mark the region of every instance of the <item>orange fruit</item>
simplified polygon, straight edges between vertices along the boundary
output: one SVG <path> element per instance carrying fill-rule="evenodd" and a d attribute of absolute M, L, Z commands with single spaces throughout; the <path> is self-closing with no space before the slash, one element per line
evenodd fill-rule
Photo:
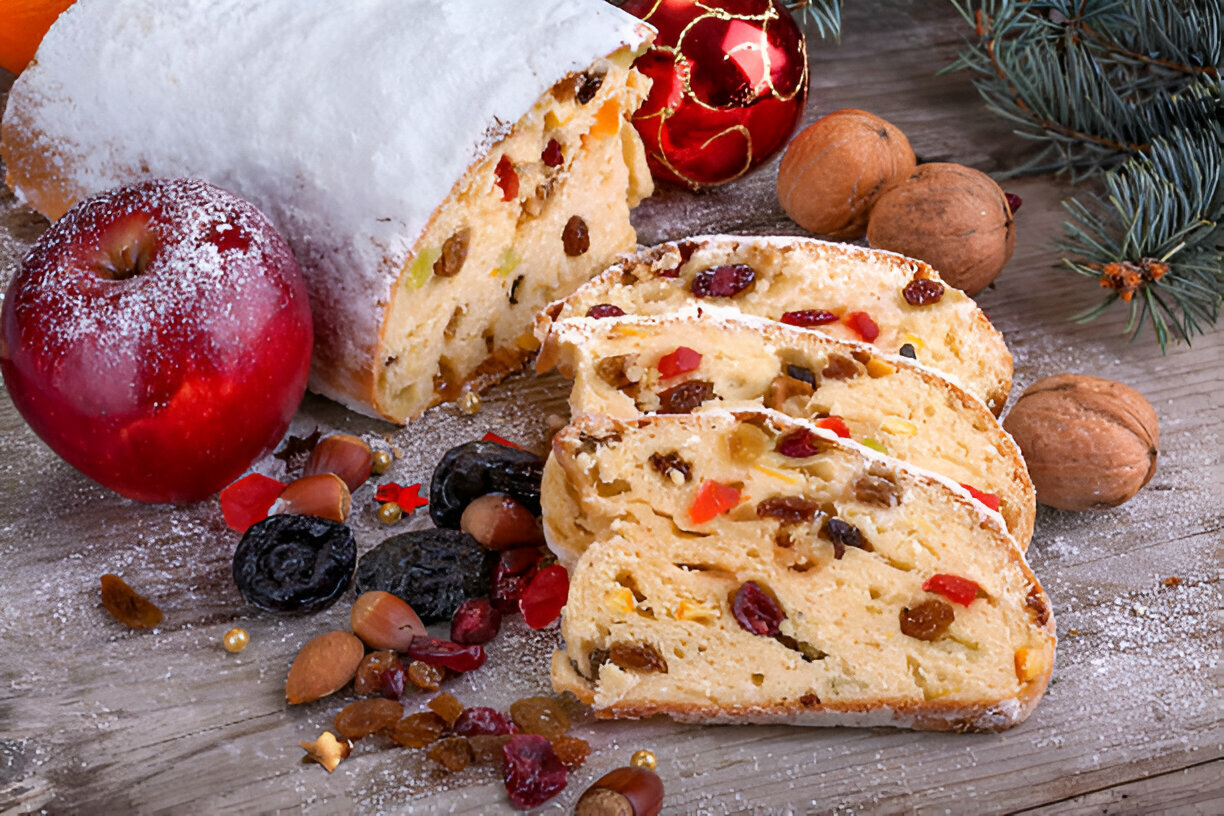
<path fill-rule="evenodd" d="M 5 0 L 0 5 L 0 67 L 14 74 L 20 73 L 33 57 L 42 38 L 55 20 L 75 0 Z"/>

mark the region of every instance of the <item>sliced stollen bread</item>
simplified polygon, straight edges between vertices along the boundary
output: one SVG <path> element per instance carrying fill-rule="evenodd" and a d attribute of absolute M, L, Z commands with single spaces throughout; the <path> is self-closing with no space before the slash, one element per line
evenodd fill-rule
<path fill-rule="evenodd" d="M 768 407 L 796 417 L 817 420 L 822 426 L 980 491 L 982 500 L 995 503 L 1017 543 L 1025 550 L 1031 538 L 1036 510 L 1035 493 L 1019 448 L 983 403 L 946 378 L 904 356 L 885 354 L 867 343 L 837 339 L 744 314 L 719 312 L 701 317 L 670 315 L 564 319 L 554 324 L 538 359 L 537 368 L 556 366 L 575 381 L 569 402 L 572 411 L 628 418 L 644 412 L 685 413 L 704 407 L 735 408 Z"/>
<path fill-rule="evenodd" d="M 877 349 L 895 354 L 908 345 L 918 360 L 950 376 L 999 415 L 1006 401 L 1012 382 L 1012 359 L 1002 337 L 966 294 L 941 282 L 936 272 L 925 263 L 887 252 L 805 238 L 733 236 L 698 237 L 661 245 L 626 256 L 564 300 L 552 304 L 537 317 L 536 336 L 543 343 L 553 320 L 593 314 L 661 314 L 686 310 L 708 312 L 722 307 L 818 330 L 836 338 L 868 341 Z"/>
<path fill-rule="evenodd" d="M 575 494 L 574 510 L 602 532 L 573 569 L 561 630 L 566 645 L 553 658 L 553 685 L 589 703 L 600 718 L 667 715 L 686 721 L 895 726 L 937 730 L 992 731 L 1014 726 L 1033 710 L 1047 686 L 1054 659 L 1054 625 L 1048 600 L 999 518 L 949 482 L 771 411 L 711 412 L 621 420 L 583 416 L 555 436 L 553 450 Z"/>
<path fill-rule="evenodd" d="M 628 210 L 653 189 L 643 147 L 629 118 L 648 93 L 649 81 L 630 66 L 654 36 L 649 25 L 601 0 L 518 0 L 494 5 L 485 0 L 366 0 L 350 3 L 279 0 L 219 4 L 214 0 L 78 0 L 52 25 L 33 62 L 12 85 L 0 133 L 0 155 L 16 195 L 52 219 L 77 201 L 105 189 L 151 176 L 196 176 L 229 190 L 259 206 L 288 241 L 307 280 L 316 330 L 310 388 L 365 413 L 403 423 L 435 404 L 489 384 L 520 367 L 534 351 L 532 318 L 548 302 L 569 292 L 637 244 Z"/>

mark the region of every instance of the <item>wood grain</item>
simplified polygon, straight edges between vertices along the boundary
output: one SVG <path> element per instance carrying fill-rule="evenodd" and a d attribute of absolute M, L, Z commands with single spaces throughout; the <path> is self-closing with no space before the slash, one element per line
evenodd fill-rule
<path fill-rule="evenodd" d="M 998 735 L 921 734 L 890 730 L 680 726 L 664 720 L 595 724 L 575 705 L 576 733 L 591 742 L 595 753 L 545 812 L 565 811 L 585 786 L 644 746 L 657 752 L 671 813 L 973 813 L 1035 810 L 1045 813 L 1220 812 L 1223 745 L 1217 672 L 1221 629 L 1219 568 L 1224 529 L 1224 469 L 1220 457 L 1224 396 L 1224 334 L 1218 331 L 1163 355 L 1148 335 L 1129 343 L 1118 313 L 1090 326 L 1067 321 L 1101 295 L 1093 283 L 1056 268 L 1061 199 L 1076 191 L 1059 178 L 1033 177 L 1006 182 L 1024 200 L 1016 254 L 1000 279 L 977 298 L 1016 353 L 1017 392 L 1039 377 L 1070 370 L 1118 379 L 1144 392 L 1159 412 L 1163 447 L 1157 475 L 1134 500 L 1115 510 L 1084 515 L 1041 509 L 1030 559 L 1054 603 L 1061 638 L 1054 680 L 1043 703 L 1025 725 Z M 0 816 L 23 813 L 239 813 L 510 812 L 500 781 L 489 768 L 446 775 L 416 751 L 360 748 L 332 774 L 302 762 L 298 743 L 327 728 L 340 705 L 329 700 L 291 708 L 283 702 L 284 673 L 294 653 L 309 636 L 346 624 L 346 604 L 309 618 L 279 618 L 247 608 L 229 578 L 234 537 L 213 503 L 174 508 L 141 507 L 99 489 L 59 461 L 26 428 L 5 396 L 0 402 L 0 762 Z M 964 30 L 949 4 L 896 1 L 846 4 L 844 42 L 811 45 L 812 91 L 805 122 L 842 106 L 869 109 L 902 127 L 922 160 L 954 160 L 1000 175 L 1032 149 L 986 111 L 964 74 L 934 76 L 954 55 Z M 522 376 L 494 390 L 474 418 L 441 408 L 404 431 L 354 415 L 323 399 L 307 398 L 292 432 L 323 428 L 359 433 L 402 449 L 391 477 L 400 482 L 425 481 L 442 450 L 490 430 L 538 448 L 566 409 L 563 380 Z M 777 159 L 732 185 L 701 194 L 663 189 L 634 215 L 643 243 L 707 232 L 800 234 L 779 210 L 774 193 Z M 557 636 L 512 623 L 491 647 L 489 666 L 448 686 L 465 703 L 499 706 L 547 689 L 546 665 Z M 116 572 L 165 609 L 167 622 L 152 634 L 124 631 L 99 608 L 97 582 L 103 572 Z M 0 264 L 6 281 L 44 223 L 5 194 L 0 200 Z M 357 493 L 355 530 L 363 550 L 384 536 L 367 486 Z M 252 644 L 237 656 L 223 652 L 220 636 L 234 624 L 249 629 Z M 426 525 L 417 517 L 399 529 Z"/>

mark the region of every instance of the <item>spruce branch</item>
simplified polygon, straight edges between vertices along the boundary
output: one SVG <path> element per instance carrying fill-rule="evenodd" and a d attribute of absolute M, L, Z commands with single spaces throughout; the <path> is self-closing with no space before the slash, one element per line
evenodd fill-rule
<path fill-rule="evenodd" d="M 840 41 L 841 18 L 840 9 L 840 0 L 785 0 L 784 4 L 795 16 L 801 26 L 809 26 L 822 39 Z"/>
<path fill-rule="evenodd" d="M 1081 275 L 1097 278 L 1102 287 L 1112 290 L 1101 304 L 1076 317 L 1081 321 L 1093 320 L 1119 299 L 1130 307 L 1127 330 L 1134 338 L 1149 318 L 1163 350 L 1171 338 L 1187 341 L 1216 323 L 1224 296 L 1224 127 L 1216 121 L 1196 132 L 1176 127 L 1167 138 L 1154 138 L 1147 153 L 1137 155 L 1104 175 L 1104 195 L 1093 195 L 1086 204 L 1074 198 L 1063 203 L 1070 218 L 1058 246 L 1069 255 L 1062 264 Z"/>

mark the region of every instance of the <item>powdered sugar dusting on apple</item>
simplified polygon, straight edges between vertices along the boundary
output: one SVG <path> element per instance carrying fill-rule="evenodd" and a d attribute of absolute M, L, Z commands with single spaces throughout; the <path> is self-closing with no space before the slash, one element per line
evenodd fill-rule
<path fill-rule="evenodd" d="M 20 132 L 23 151 L 46 157 L 79 186 L 69 196 L 89 195 L 140 176 L 199 176 L 254 202 L 289 240 L 307 276 L 316 315 L 319 344 L 351 371 L 369 365 L 390 288 L 431 216 L 474 160 L 484 155 L 499 132 L 491 123 L 517 121 L 555 82 L 628 44 L 635 48 L 651 36 L 649 27 L 601 0 L 523 0 L 499 5 L 494 16 L 486 0 L 356 0 L 340 4 L 279 0 L 221 5 L 211 0 L 108 0 L 77 3 L 59 20 L 41 46 L 38 60 L 17 79 L 8 109 L 26 111 L 39 133 Z"/>

